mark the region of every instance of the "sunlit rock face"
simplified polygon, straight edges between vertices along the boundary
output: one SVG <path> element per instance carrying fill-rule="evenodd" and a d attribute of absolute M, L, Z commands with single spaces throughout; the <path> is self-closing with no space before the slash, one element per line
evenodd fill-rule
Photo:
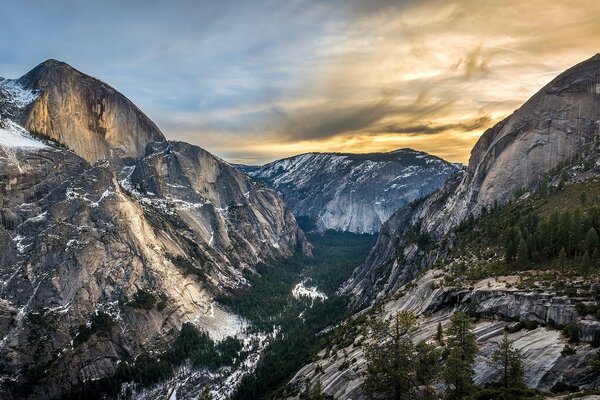
<path fill-rule="evenodd" d="M 446 179 L 461 168 L 431 155 L 409 149 L 402 149 L 393 152 L 385 153 L 357 154 L 327 153 L 309 153 L 273 162 L 260 167 L 240 167 L 248 174 L 268 184 L 277 190 L 296 215 L 309 217 L 316 225 L 317 229 L 323 231 L 328 229 L 361 233 L 377 233 L 384 222 L 400 207 L 429 194 L 442 186 Z"/>
<path fill-rule="evenodd" d="M 119 362 L 165 348 L 186 321 L 193 323 L 217 339 L 240 332 L 244 321 L 214 304 L 215 295 L 247 284 L 242 272 L 253 269 L 260 260 L 290 256 L 298 250 L 310 254 L 310 247 L 291 213 L 275 192 L 197 146 L 165 140 L 156 127 L 127 100 L 109 87 L 56 61 L 48 61 L 20 80 L 0 80 L 0 344 L 1 398 L 18 398 L 24 386 L 38 398 L 57 398 L 75 384 L 112 375 Z M 89 326 L 97 315 L 108 315 L 113 326 L 105 332 L 93 333 L 85 340 L 81 338 L 82 327 Z M 48 122 L 50 141 L 41 139 L 18 123 Z M 40 386 L 31 385 L 26 370 L 41 367 Z M 44 95 L 49 99 L 47 119 L 34 116 Z M 141 308 L 134 301 L 139 293 L 149 293 L 155 301 Z M 87 107 L 91 104 L 106 104 L 99 114 Z"/>
<path fill-rule="evenodd" d="M 131 157 L 138 158 L 144 155 L 147 143 L 165 140 L 158 127 L 129 100 L 110 86 L 78 71 L 67 64 L 54 60 L 47 60 L 16 81 L 26 89 L 36 92 L 38 96 L 27 108 L 21 118 L 21 122 L 27 130 L 55 139 L 91 163 L 101 159 L 115 159 L 121 157 Z"/>
<path fill-rule="evenodd" d="M 600 131 L 600 100 L 597 87 L 600 70 L 600 54 L 564 72 L 547 85 L 510 116 L 485 132 L 473 148 L 469 164 L 462 179 L 450 179 L 444 187 L 431 195 L 420 205 L 411 209 L 400 209 L 382 227 L 377 245 L 367 261 L 357 269 L 344 288 L 360 299 L 372 298 L 395 289 L 412 278 L 420 270 L 433 262 L 435 255 L 416 257 L 420 251 L 408 247 L 408 232 L 416 229 L 426 233 L 436 240 L 441 240 L 454 228 L 470 215 L 478 216 L 483 208 L 505 203 L 518 191 L 535 189 L 559 164 L 575 159 L 593 147 Z M 400 255 L 396 249 L 405 247 L 404 253 Z"/>

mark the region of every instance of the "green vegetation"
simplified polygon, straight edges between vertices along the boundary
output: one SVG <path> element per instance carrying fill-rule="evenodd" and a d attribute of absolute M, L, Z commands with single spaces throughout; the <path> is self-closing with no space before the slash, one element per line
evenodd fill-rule
<path fill-rule="evenodd" d="M 238 339 L 229 337 L 220 342 L 214 342 L 206 332 L 200 331 L 192 325 L 185 323 L 170 349 L 159 355 L 142 354 L 134 359 L 120 363 L 116 372 L 112 377 L 94 381 L 88 381 L 73 389 L 71 393 L 63 398 L 68 399 L 95 399 L 116 398 L 121 389 L 121 383 L 126 382 L 132 382 L 145 386 L 161 382 L 172 376 L 176 368 L 180 366 L 188 359 L 195 368 L 207 368 L 213 371 L 223 366 L 237 366 L 246 359 L 247 353 L 243 351 L 243 343 Z"/>
<path fill-rule="evenodd" d="M 133 300 L 128 303 L 128 306 L 135 308 L 146 310 L 150 310 L 153 309 L 157 302 L 156 296 L 150 292 L 143 290 L 139 290 L 134 296 Z"/>
<path fill-rule="evenodd" d="M 432 384 L 439 375 L 439 366 L 440 353 L 431 345 L 421 342 L 415 346 L 412 340 L 412 335 L 417 329 L 416 318 L 412 312 L 402 311 L 395 316 L 391 322 L 376 320 L 371 325 L 370 341 L 365 346 L 365 353 L 367 360 L 367 373 L 362 388 L 364 394 L 367 399 L 385 399 L 408 400 L 432 397 L 433 391 Z"/>
<path fill-rule="evenodd" d="M 524 384 L 524 371 L 521 353 L 515 349 L 507 333 L 492 354 L 491 363 L 501 372 L 500 381 L 492 387 L 482 388 L 475 387 L 472 382 L 475 359 L 478 350 L 474 333 L 474 320 L 465 313 L 459 312 L 452 316 L 447 332 L 447 347 L 442 350 L 436 349 L 434 345 L 421 342 L 415 345 L 412 339 L 420 332 L 415 317 L 411 312 L 401 311 L 390 320 L 381 320 L 373 315 L 365 322 L 370 329 L 366 335 L 368 339 L 363 345 L 367 361 L 367 372 L 362 388 L 364 394 L 367 399 L 427 399 L 439 398 L 454 399 L 499 399 L 497 400 L 544 398 L 540 392 L 527 388 Z M 434 337 L 438 343 L 443 341 L 443 332 L 440 328 Z M 439 393 L 441 378 L 443 378 L 445 393 Z"/>
<path fill-rule="evenodd" d="M 73 341 L 75 346 L 82 344 L 91 338 L 91 336 L 95 334 L 99 336 L 109 337 L 113 328 L 116 324 L 112 317 L 108 314 L 98 310 L 91 318 L 91 322 L 80 326 Z"/>
<path fill-rule="evenodd" d="M 501 385 L 504 389 L 515 388 L 521 388 L 525 387 L 524 380 L 524 369 L 522 361 L 522 356 L 519 350 L 514 348 L 513 342 L 509 340 L 506 331 L 502 340 L 497 344 L 497 348 L 492 355 L 492 362 L 501 372 Z"/>
<path fill-rule="evenodd" d="M 313 386 L 307 381 L 305 389 L 299 396 L 300 400 L 326 400 L 333 399 L 333 397 L 325 395 L 320 381 L 318 380 Z"/>
<path fill-rule="evenodd" d="M 213 397 L 208 387 L 206 386 L 205 386 L 202 391 L 199 397 L 199 400 L 213 400 Z"/>
<path fill-rule="evenodd" d="M 314 257 L 297 255 L 287 259 L 274 261 L 257 267 L 257 274 L 246 275 L 251 288 L 219 299 L 221 303 L 251 321 L 253 330 L 262 331 L 272 331 L 274 326 L 278 328 L 274 338 L 264 351 L 254 373 L 243 378 L 239 388 L 232 397 L 235 400 L 264 398 L 283 389 L 289 379 L 321 349 L 331 343 L 332 333 L 326 334 L 321 331 L 340 322 L 349 315 L 346 298 L 337 295 L 336 291 L 354 269 L 366 256 L 376 240 L 374 235 L 360 235 L 328 231 L 324 235 L 309 234 L 308 237 L 313 246 Z M 302 298 L 296 299 L 291 294 L 293 287 L 302 280 L 307 280 L 307 286 L 316 286 L 329 297 L 324 301 Z"/>
<path fill-rule="evenodd" d="M 519 275 L 518 288 L 532 290 L 553 288 L 558 294 L 567 296 L 584 295 L 591 290 L 591 284 L 600 281 L 600 181 L 591 180 L 557 187 L 544 186 L 537 192 L 504 205 L 482 210 L 480 218 L 467 218 L 455 231 L 456 240 L 451 243 L 442 242 L 438 244 L 438 250 L 448 255 L 436 263 L 436 267 L 445 269 L 447 274 L 441 284 L 445 286 L 461 286 L 473 281 L 495 276 Z M 586 276 L 585 281 L 575 282 L 580 276 Z M 586 193 L 582 202 L 581 192 Z"/>
<path fill-rule="evenodd" d="M 448 349 L 444 373 L 444 377 L 447 387 L 447 399 L 463 399 L 472 392 L 473 388 L 472 377 L 473 379 L 473 366 L 478 349 L 473 331 L 475 321 L 462 312 L 458 312 L 451 317 L 450 321 L 450 325 L 447 332 L 448 340 Z"/>

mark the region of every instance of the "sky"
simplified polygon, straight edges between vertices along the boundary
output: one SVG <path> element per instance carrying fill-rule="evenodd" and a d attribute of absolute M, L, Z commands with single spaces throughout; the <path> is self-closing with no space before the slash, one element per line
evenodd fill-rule
<path fill-rule="evenodd" d="M 431 153 L 454 162 L 467 162 L 474 143 L 485 130 L 508 115 L 562 71 L 600 52 L 600 0 L 471 0 L 457 1 L 419 0 L 259 0 L 250 1 L 204 0 L 105 0 L 96 2 L 75 0 L 3 0 L 0 30 L 0 76 L 14 79 L 48 58 L 58 59 L 115 87 L 140 107 L 159 126 L 167 138 L 196 144 L 231 162 L 259 164 L 296 154 L 314 151 L 357 152 L 388 151 L 408 147 Z"/>

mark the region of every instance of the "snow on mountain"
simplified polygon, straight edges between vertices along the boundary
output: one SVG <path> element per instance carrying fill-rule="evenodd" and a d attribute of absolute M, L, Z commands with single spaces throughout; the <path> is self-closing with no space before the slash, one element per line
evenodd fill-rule
<path fill-rule="evenodd" d="M 238 166 L 241 170 L 276 189 L 297 216 L 306 216 L 316 223 L 317 229 L 322 231 L 328 229 L 361 233 L 376 233 L 384 222 L 400 207 L 429 194 L 441 186 L 449 176 L 459 171 L 460 167 L 428 154 L 408 149 L 402 149 L 387 153 L 355 154 L 333 153 L 308 153 L 276 161 L 260 167 Z"/>

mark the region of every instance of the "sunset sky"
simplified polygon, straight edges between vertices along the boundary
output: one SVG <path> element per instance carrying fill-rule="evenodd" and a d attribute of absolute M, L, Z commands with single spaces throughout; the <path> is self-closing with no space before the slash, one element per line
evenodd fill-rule
<path fill-rule="evenodd" d="M 3 20 L 0 26 L 0 76 L 15 78 L 47 58 L 57 58 L 108 83 L 124 93 L 158 124 L 168 138 L 192 142 L 230 161 L 254 164 L 308 151 L 372 152 L 410 147 L 435 154 L 451 161 L 466 162 L 473 144 L 485 129 L 509 114 L 557 74 L 600 51 L 600 0 L 490 1 L 393 1 L 389 0 L 289 1 L 111 1 L 10 0 L 3 2 Z"/>

